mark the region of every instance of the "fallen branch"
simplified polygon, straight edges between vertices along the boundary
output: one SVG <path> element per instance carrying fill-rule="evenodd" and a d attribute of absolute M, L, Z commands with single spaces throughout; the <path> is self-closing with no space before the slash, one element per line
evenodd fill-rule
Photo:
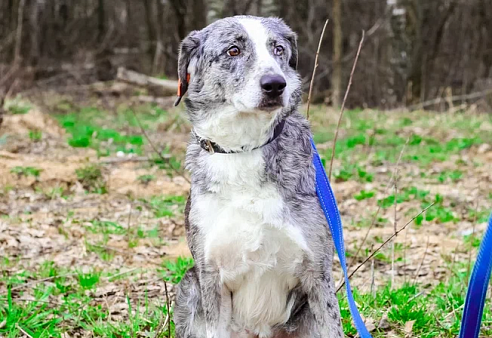
<path fill-rule="evenodd" d="M 178 87 L 178 82 L 173 80 L 166 80 L 148 76 L 137 72 L 120 67 L 117 72 L 117 80 L 128 83 L 136 85 L 145 87 L 149 87 L 156 90 L 161 93 L 165 96 L 175 95 L 177 91 Z"/>
<path fill-rule="evenodd" d="M 309 113 L 311 98 L 313 85 L 317 67 L 318 67 L 318 60 L 320 52 L 320 50 L 326 27 L 329 21 L 329 19 L 327 19 L 323 27 L 319 40 L 317 51 L 316 53 L 314 66 L 310 83 L 309 91 L 307 103 L 307 110 L 306 115 L 308 120 L 309 118 Z"/>
<path fill-rule="evenodd" d="M 444 98 L 440 97 L 409 106 L 406 108 L 409 110 L 421 109 L 435 104 L 438 104 L 444 101 L 453 102 L 463 100 L 468 100 L 482 98 L 490 94 L 492 94 L 492 89 L 488 89 L 483 91 L 471 93 L 470 94 L 460 95 Z"/>
<path fill-rule="evenodd" d="M 140 95 L 136 97 L 137 100 L 144 103 L 154 103 L 159 105 L 164 108 L 167 107 L 171 107 L 173 106 L 175 101 L 175 97 L 158 97 L 150 96 Z"/>
<path fill-rule="evenodd" d="M 415 219 L 426 211 L 434 205 L 435 205 L 435 202 L 434 202 L 428 206 L 421 211 L 396 232 L 395 232 L 387 239 L 375 250 L 360 264 L 357 267 L 348 277 L 349 280 L 363 265 L 364 265 L 389 242 L 396 236 L 401 232 L 406 229 L 407 226 L 412 223 Z M 343 281 L 339 287 L 338 287 L 336 292 L 338 293 L 345 283 L 345 281 Z"/>
<path fill-rule="evenodd" d="M 144 156 L 140 157 L 131 157 L 127 158 L 125 157 L 121 158 L 115 157 L 117 158 L 106 158 L 102 160 L 99 161 L 99 163 L 104 164 L 115 164 L 131 162 L 143 162 L 154 161 L 154 159 Z M 168 160 L 172 158 L 172 155 L 168 154 L 161 154 L 163 155 L 159 157 L 163 160 L 166 160 L 166 164 L 167 163 L 170 161 Z"/>
<path fill-rule="evenodd" d="M 353 77 L 361 51 L 365 36 L 365 32 L 362 30 L 362 35 L 357 52 L 349 78 L 349 82 L 344 96 L 338 121 L 333 144 L 328 177 L 328 180 L 331 181 L 331 177 L 333 162 L 335 155 L 335 151 L 338 134 L 346 102 L 352 83 Z"/>

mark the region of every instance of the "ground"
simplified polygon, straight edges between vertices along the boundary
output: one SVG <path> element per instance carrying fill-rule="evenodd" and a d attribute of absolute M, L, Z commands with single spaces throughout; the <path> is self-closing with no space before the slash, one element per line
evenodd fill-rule
<path fill-rule="evenodd" d="M 40 104 L 18 99 L 7 103 L 7 113 L 0 133 L 0 337 L 168 337 L 175 329 L 167 314 L 172 311 L 174 287 L 192 262 L 184 238 L 183 211 L 189 185 L 183 162 L 189 127 L 181 108 L 164 109 L 148 104 L 129 103 L 127 99 L 108 103 L 98 98 L 77 103 L 66 97 L 60 97 L 52 102 Z M 332 181 L 343 219 L 348 260 L 352 271 L 399 228 L 409 225 L 361 267 L 351 278 L 357 303 L 374 337 L 453 337 L 457 335 L 469 273 L 492 205 L 492 115 L 471 110 L 446 113 L 362 110 L 346 111 L 336 147 Z M 328 169 L 338 112 L 322 106 L 310 108 L 315 141 Z M 339 293 L 345 332 L 350 338 L 355 335 L 342 289 Z M 482 336 L 492 336 L 492 305 L 489 301 L 485 309 Z M 334 274 L 341 280 L 340 268 L 337 261 Z"/>

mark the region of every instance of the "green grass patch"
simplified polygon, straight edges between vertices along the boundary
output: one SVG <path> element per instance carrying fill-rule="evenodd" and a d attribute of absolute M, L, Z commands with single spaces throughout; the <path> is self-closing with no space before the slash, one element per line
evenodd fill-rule
<path fill-rule="evenodd" d="M 15 166 L 17 167 L 12 168 L 10 172 L 16 174 L 20 177 L 22 176 L 27 177 L 32 177 L 39 178 L 41 171 L 42 173 L 42 169 L 37 168 L 28 166 L 27 167 L 19 166 Z"/>
<path fill-rule="evenodd" d="M 171 217 L 184 212 L 184 208 L 187 198 L 184 196 L 154 196 L 149 199 L 142 199 L 141 201 L 145 203 L 153 210 L 154 216 L 158 218 L 163 217 Z"/>
<path fill-rule="evenodd" d="M 132 153 L 141 154 L 144 141 L 142 135 L 131 134 L 127 134 L 114 129 L 114 127 L 104 126 L 105 122 L 103 118 L 104 113 L 94 108 L 83 108 L 81 111 L 58 116 L 58 119 L 61 125 L 67 132 L 71 136 L 68 140 L 69 145 L 73 147 L 86 148 L 88 147 L 96 150 L 100 156 L 106 156 L 112 153 L 117 152 Z"/>

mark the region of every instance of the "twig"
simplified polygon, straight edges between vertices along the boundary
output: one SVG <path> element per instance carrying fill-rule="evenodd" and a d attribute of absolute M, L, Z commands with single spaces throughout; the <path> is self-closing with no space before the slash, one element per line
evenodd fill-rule
<path fill-rule="evenodd" d="M 372 220 L 371 226 L 367 230 L 362 242 L 361 245 L 359 245 L 356 253 L 351 260 L 349 267 L 352 266 L 360 251 L 367 239 L 370 232 L 374 226 L 377 218 L 381 209 L 381 206 L 379 205 L 377 210 Z M 402 156 L 403 153 L 406 147 L 409 142 L 410 138 L 407 138 L 407 140 L 400 152 L 399 157 L 395 166 L 398 169 Z M 386 195 L 390 186 L 394 183 L 393 182 L 396 171 L 393 171 L 387 186 L 384 192 L 384 195 Z"/>
<path fill-rule="evenodd" d="M 372 259 L 371 262 L 371 294 L 374 300 L 376 298 L 375 281 L 374 259 Z"/>
<path fill-rule="evenodd" d="M 475 215 L 473 223 L 472 233 L 470 237 L 471 241 L 471 246 L 468 251 L 469 251 L 468 257 L 467 274 L 467 278 L 465 282 L 468 285 L 469 280 L 471 271 L 472 250 L 473 246 L 472 246 L 475 236 L 475 232 L 477 219 L 478 211 L 478 201 L 477 199 L 475 206 Z"/>
<path fill-rule="evenodd" d="M 392 262 L 391 285 L 391 289 L 393 289 L 395 274 L 396 274 L 395 265 L 395 242 L 397 235 L 397 194 L 398 190 L 397 187 L 397 183 L 398 169 L 395 169 L 395 174 L 394 195 L 394 222 L 393 224 L 395 237 L 392 241 L 392 253 L 391 251 L 392 258 Z"/>
<path fill-rule="evenodd" d="M 115 164 L 131 162 L 145 162 L 152 161 L 152 159 L 148 157 L 144 156 L 140 156 L 138 157 L 111 158 L 107 158 L 99 160 L 99 163 L 104 164 Z M 168 160 L 172 157 L 171 156 L 170 154 L 163 154 L 162 157 L 167 158 Z"/>
<path fill-rule="evenodd" d="M 336 130 L 333 144 L 328 177 L 329 181 L 331 181 L 331 177 L 333 162 L 335 155 L 335 150 L 340 126 L 346 102 L 352 83 L 353 77 L 361 51 L 365 36 L 365 32 L 362 30 L 362 35 L 357 52 L 349 78 L 349 82 L 344 96 L 338 121 Z"/>
<path fill-rule="evenodd" d="M 167 314 L 165 319 L 163 320 L 164 317 L 163 317 L 161 313 L 161 318 L 155 333 L 155 337 L 158 338 L 159 338 L 161 333 L 168 324 L 170 321 L 170 316 L 171 315 Z"/>
<path fill-rule="evenodd" d="M 165 281 L 164 284 L 166 300 L 166 305 L 168 318 L 170 315 L 170 303 L 168 291 L 167 287 L 167 283 Z M 168 338 L 171 338 L 171 322 L 169 319 L 168 324 Z"/>
<path fill-rule="evenodd" d="M 308 120 L 310 118 L 309 113 L 311 98 L 313 85 L 317 67 L 318 67 L 318 60 L 321 46 L 325 31 L 327 25 L 329 21 L 329 19 L 327 19 L 323 27 L 319 40 L 317 51 L 316 53 L 314 66 L 310 83 L 309 91 L 307 103 L 307 110 L 306 115 Z"/>
<path fill-rule="evenodd" d="M 17 323 L 16 325 L 19 330 L 25 335 L 30 338 L 34 338 L 32 336 L 22 329 L 22 327 Z"/>
<path fill-rule="evenodd" d="M 107 278 L 108 281 L 110 281 L 122 275 L 128 274 L 136 270 L 140 269 L 140 267 L 136 267 L 125 271 L 122 271 L 118 273 Z"/>
<path fill-rule="evenodd" d="M 422 210 L 396 232 L 394 233 L 386 240 L 375 250 L 360 264 L 357 267 L 348 277 L 348 279 L 349 279 L 368 261 L 378 252 L 390 241 L 402 231 L 410 224 L 419 216 L 425 212 L 437 202 L 434 202 Z M 345 283 L 344 280 L 341 285 L 338 287 L 337 291 L 338 293 Z"/>
<path fill-rule="evenodd" d="M 428 249 L 429 245 L 430 237 L 428 237 L 427 240 L 426 248 L 425 249 L 424 254 L 416 272 L 414 276 L 414 280 L 412 284 L 415 284 L 422 266 L 423 266 L 424 261 L 427 254 Z"/>
<path fill-rule="evenodd" d="M 142 132 L 152 148 L 164 162 L 168 161 L 161 153 L 153 143 L 143 127 L 138 117 L 132 108 L 132 112 Z M 169 160 L 169 165 L 174 172 L 178 175 L 184 178 L 187 182 L 191 184 L 190 180 L 183 173 L 173 166 L 171 162 Z"/>
<path fill-rule="evenodd" d="M 60 275 L 52 276 L 45 278 L 31 281 L 27 283 L 16 286 L 11 288 L 11 291 L 14 291 L 20 289 L 40 283 L 52 280 L 58 278 L 62 278 L 73 277 L 77 274 L 76 273 L 72 273 L 70 274 L 64 275 Z"/>

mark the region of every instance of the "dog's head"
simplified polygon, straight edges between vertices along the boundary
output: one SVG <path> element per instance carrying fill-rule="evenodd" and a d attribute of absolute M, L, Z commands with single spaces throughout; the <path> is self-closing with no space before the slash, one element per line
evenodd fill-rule
<path fill-rule="evenodd" d="M 272 121 L 282 115 L 286 115 L 300 103 L 300 80 L 296 71 L 297 61 L 297 49 L 296 34 L 279 18 L 261 18 L 249 16 L 237 16 L 219 20 L 199 31 L 193 31 L 182 42 L 179 55 L 178 70 L 180 82 L 179 97 L 188 92 L 188 96 L 185 100 L 191 123 L 206 133 L 202 125 L 226 115 L 230 118 L 235 115 L 246 120 L 248 115 L 262 115 L 264 121 Z"/>

